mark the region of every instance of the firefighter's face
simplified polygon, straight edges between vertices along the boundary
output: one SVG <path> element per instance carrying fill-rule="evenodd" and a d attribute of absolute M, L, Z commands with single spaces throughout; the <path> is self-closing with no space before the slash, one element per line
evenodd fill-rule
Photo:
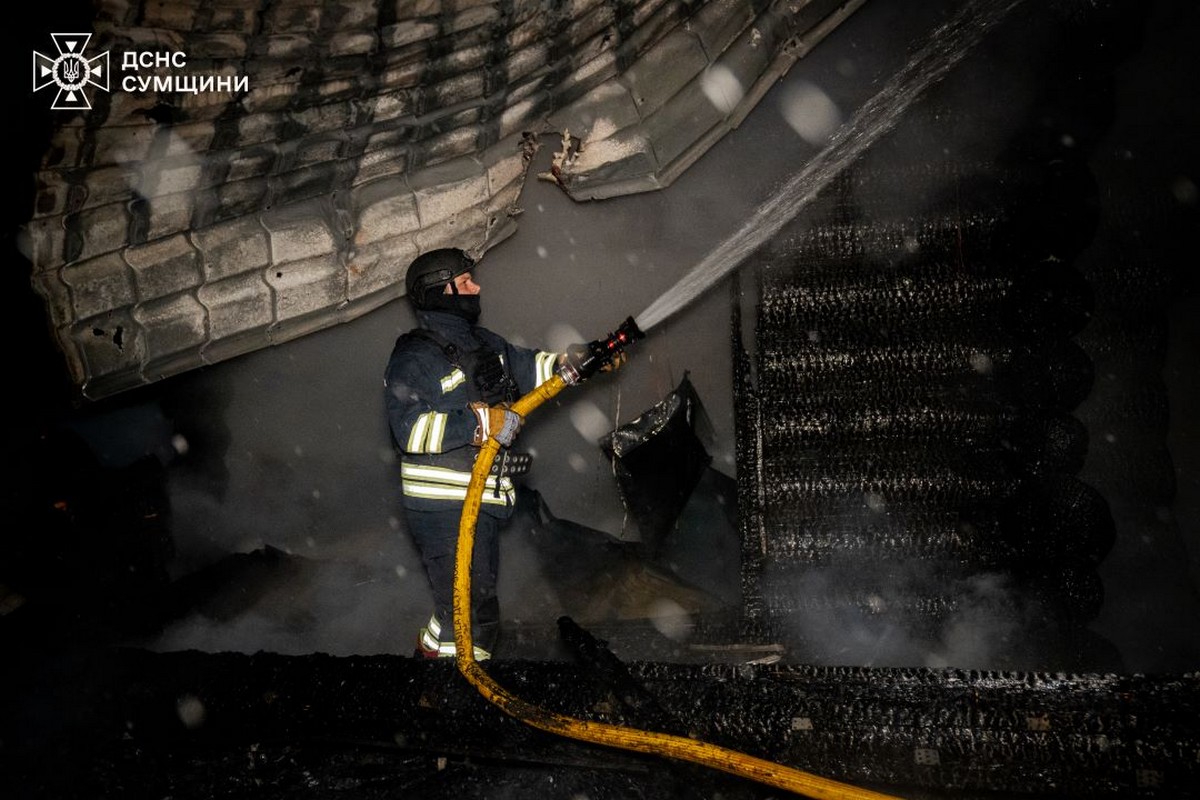
<path fill-rule="evenodd" d="M 477 295 L 481 293 L 481 287 L 473 279 L 471 272 L 468 271 L 456 276 L 452 283 L 448 283 L 444 290 L 444 294 Z"/>

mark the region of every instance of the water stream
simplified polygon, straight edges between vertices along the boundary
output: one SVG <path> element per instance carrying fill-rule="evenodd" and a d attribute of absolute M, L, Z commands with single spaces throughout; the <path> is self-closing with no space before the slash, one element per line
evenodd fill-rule
<path fill-rule="evenodd" d="M 973 0 L 964 5 L 952 18 L 935 30 L 926 43 L 910 57 L 906 64 L 837 131 L 824 148 L 749 217 L 741 228 L 715 248 L 688 273 L 635 318 L 638 327 L 646 332 L 688 305 L 735 268 L 799 214 L 836 177 L 880 138 L 894 127 L 913 103 L 967 54 L 990 29 L 1006 17 L 1023 0 Z"/>

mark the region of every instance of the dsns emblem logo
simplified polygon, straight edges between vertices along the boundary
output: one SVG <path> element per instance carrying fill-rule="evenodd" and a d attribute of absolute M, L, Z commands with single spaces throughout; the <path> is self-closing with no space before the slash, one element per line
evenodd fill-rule
<path fill-rule="evenodd" d="M 92 108 L 84 88 L 90 85 L 105 91 L 109 91 L 109 51 L 90 59 L 85 58 L 82 54 L 91 37 L 91 33 L 77 33 L 73 34 L 55 33 L 50 35 L 59 54 L 53 57 L 33 51 L 33 92 L 54 84 L 59 88 L 51 108 L 55 110 L 87 110 Z"/>

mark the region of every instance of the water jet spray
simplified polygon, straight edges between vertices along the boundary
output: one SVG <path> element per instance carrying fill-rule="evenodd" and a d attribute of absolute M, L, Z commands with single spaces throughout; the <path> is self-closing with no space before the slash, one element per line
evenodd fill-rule
<path fill-rule="evenodd" d="M 881 137 L 893 128 L 911 105 L 967 54 L 993 26 L 1006 17 L 1023 0 L 976 0 L 962 7 L 954 17 L 934 31 L 928 40 L 880 90 L 856 111 L 852 118 L 836 132 L 824 148 L 755 211 L 739 230 L 719 244 L 688 273 L 635 318 L 640 331 L 648 331 L 695 300 L 735 268 L 797 216 L 830 182 L 855 161 Z"/>

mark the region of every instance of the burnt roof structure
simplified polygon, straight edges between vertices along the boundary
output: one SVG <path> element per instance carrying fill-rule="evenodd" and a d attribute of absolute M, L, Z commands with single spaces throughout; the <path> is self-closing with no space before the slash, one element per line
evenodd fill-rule
<path fill-rule="evenodd" d="M 90 38 L 55 39 L 55 48 L 79 47 L 88 66 L 80 87 L 56 74 L 51 55 L 43 55 L 41 90 L 55 106 L 55 131 L 37 174 L 37 195 L 25 235 L 36 290 L 43 297 L 72 381 L 86 398 L 100 398 L 356 318 L 403 294 L 404 269 L 420 252 L 453 245 L 478 255 L 515 231 L 518 201 L 538 135 L 557 131 L 565 142 L 552 176 L 577 200 L 662 189 L 739 122 L 774 82 L 864 1 L 782 2 L 437 2 L 294 2 L 254 4 L 240 2 L 97 4 Z"/>

